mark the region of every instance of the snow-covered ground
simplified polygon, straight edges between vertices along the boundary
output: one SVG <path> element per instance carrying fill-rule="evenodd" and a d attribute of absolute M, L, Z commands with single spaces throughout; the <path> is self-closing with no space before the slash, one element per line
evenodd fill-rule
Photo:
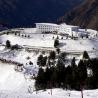
<path fill-rule="evenodd" d="M 12 91 L 19 91 L 22 87 L 23 86 L 25 92 L 26 89 L 25 88 L 26 82 L 24 77 L 23 74 L 19 73 L 14 71 L 14 65 L 12 65 L 0 63 L 0 90 L 3 91 L 1 90 Z"/>
<path fill-rule="evenodd" d="M 18 36 L 12 35 L 4 35 L 0 37 L 1 41 L 1 43 L 2 41 L 4 45 L 6 41 L 6 40 L 10 40 L 12 45 L 16 44 L 20 45 L 24 45 L 33 46 L 44 47 L 45 46 L 46 47 L 51 46 L 49 47 L 53 47 L 53 42 L 55 41 L 51 40 L 47 39 L 49 40 L 44 40 L 46 39 L 42 38 L 42 35 L 36 34 L 34 34 L 34 38 L 23 38 Z"/>
<path fill-rule="evenodd" d="M 31 37 L 32 38 L 28 38 L 16 36 L 12 34 L 8 35 L 4 35 L 0 36 L 0 40 L 2 44 L 5 44 L 6 42 L 6 40 L 10 40 L 12 45 L 18 44 L 23 46 L 23 45 L 39 47 L 52 47 L 53 49 L 54 45 L 54 40 L 52 39 L 54 35 L 55 39 L 57 36 L 58 35 L 48 34 L 45 35 L 41 34 L 34 34 L 30 35 Z M 60 40 L 61 45 L 60 45 L 61 47 L 59 48 L 72 51 L 70 50 L 75 51 L 85 51 L 83 50 L 89 51 L 93 51 L 94 49 L 98 51 L 98 46 L 97 42 L 98 44 L 98 39 L 80 39 L 76 40 L 68 39 L 62 39 L 64 40 Z M 58 37 L 61 38 L 61 36 Z"/>
<path fill-rule="evenodd" d="M 25 33 L 23 38 L 22 34 L 23 35 L 22 33 L 20 36 L 13 34 L 8 34 L 10 35 L 3 34 L 5 35 L 0 36 L 0 42 L 1 44 L 5 44 L 7 40 L 10 40 L 11 44 L 13 45 L 17 44 L 23 46 L 27 46 L 29 49 L 29 47 L 33 48 L 37 48 L 40 49 L 44 47 L 46 50 L 47 48 L 53 50 L 54 46 L 54 40 L 56 37 L 57 39 L 57 35 L 59 37 L 60 47 L 61 50 L 67 52 L 82 52 L 86 50 L 87 51 L 91 53 L 92 53 L 91 57 L 95 57 L 98 56 L 98 38 L 96 37 L 97 38 L 85 39 L 87 38 L 83 39 L 79 38 L 78 40 L 66 39 L 65 35 L 64 37 L 63 35 L 63 39 L 61 39 L 62 37 L 61 35 L 51 34 L 37 34 L 33 33 L 28 35 L 30 35 L 30 38 L 26 37 L 25 38 Z M 54 39 L 52 38 L 54 37 Z"/>
<path fill-rule="evenodd" d="M 52 96 L 51 94 L 51 90 L 42 91 L 38 91 L 36 95 L 36 92 L 32 90 L 34 90 L 34 80 L 26 79 L 25 80 L 24 75 L 25 74 L 14 71 L 14 65 L 12 65 L 0 63 L 0 98 L 81 98 L 81 92 L 77 91 L 69 91 L 68 89 L 68 91 L 61 89 L 53 89 L 52 92 Z M 85 90 L 87 91 L 83 91 L 84 94 L 84 98 L 98 98 L 98 90 Z M 30 93 L 29 91 L 31 87 L 32 92 Z"/>
<path fill-rule="evenodd" d="M 63 36 L 63 39 L 61 39 L 62 37 L 61 35 L 51 34 L 39 34 L 33 33 L 37 30 L 35 29 L 25 29 L 22 33 L 21 31 L 21 36 L 20 36 L 13 34 L 6 35 L 6 34 L 0 36 L 0 58 L 17 62 L 24 64 L 24 70 L 21 72 L 17 72 L 13 69 L 15 69 L 15 65 L 5 63 L 1 63 L 0 61 L 0 98 L 81 98 L 81 92 L 77 91 L 68 91 L 60 89 L 53 89 L 52 92 L 52 96 L 51 94 L 51 90 L 42 91 L 38 91 L 37 94 L 34 88 L 34 82 L 33 78 L 32 81 L 29 76 L 31 76 L 34 74 L 36 75 L 38 71 L 38 67 L 36 63 L 37 61 L 37 57 L 39 56 L 40 52 L 29 52 L 24 49 L 16 51 L 16 50 L 5 49 L 5 46 L 6 40 L 10 40 L 11 44 L 13 45 L 17 44 L 23 46 L 33 47 L 42 48 L 42 47 L 49 48 L 54 48 L 54 40 L 58 35 L 60 43 L 60 48 L 62 51 L 69 52 L 82 52 L 86 50 L 86 51 L 91 52 L 94 54 L 92 55 L 90 54 L 91 57 L 95 57 L 98 56 L 98 38 L 86 39 L 77 39 L 79 40 L 65 39 L 67 38 Z M 83 91 L 84 95 L 84 98 L 98 98 L 98 90 L 85 90 L 87 91 Z M 68 54 L 68 58 L 72 58 L 72 56 Z M 26 35 L 30 35 L 30 38 L 26 37 L 25 36 Z M 30 60 L 33 64 L 31 65 L 29 64 Z M 77 58 L 78 58 L 82 57 L 78 55 Z M 22 36 L 24 32 L 24 36 L 22 37 Z M 29 60 L 28 58 L 29 56 Z M 53 38 L 54 36 L 54 39 Z"/>

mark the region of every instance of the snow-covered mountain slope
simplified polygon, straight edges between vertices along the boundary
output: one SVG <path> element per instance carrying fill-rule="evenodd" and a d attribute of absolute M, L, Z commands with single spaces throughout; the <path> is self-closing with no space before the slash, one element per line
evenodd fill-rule
<path fill-rule="evenodd" d="M 62 51 L 71 52 L 81 52 L 86 51 L 95 53 L 97 56 L 98 48 L 98 38 L 96 37 L 97 38 L 93 38 L 85 39 L 87 38 L 82 39 L 80 38 L 77 40 L 70 39 L 66 39 L 66 35 L 64 38 L 64 35 L 62 40 L 62 35 L 50 34 L 40 34 L 30 33 L 32 34 L 26 33 L 21 33 L 21 35 L 20 36 L 13 34 L 8 34 L 10 35 L 3 34 L 5 35 L 0 36 L 0 43 L 4 44 L 4 46 L 6 42 L 8 39 L 11 43 L 13 45 L 17 44 L 22 46 L 25 47 L 39 50 L 43 48 L 45 48 L 42 50 L 46 49 L 47 50 L 51 49 L 50 50 L 56 49 L 54 47 L 54 41 L 57 37 L 58 35 L 60 44 L 60 48 Z M 30 38 L 28 38 L 28 35 L 30 35 Z M 25 36 L 26 34 L 26 38 Z M 54 40 L 53 38 L 54 36 Z"/>
<path fill-rule="evenodd" d="M 62 35 L 52 34 L 38 34 L 33 33 L 31 34 L 26 32 L 26 33 L 23 34 L 23 31 L 20 35 L 10 34 L 5 34 L 0 36 L 0 59 L 4 59 L 6 63 L 1 63 L 0 61 L 0 98 L 80 98 L 81 96 L 81 92 L 77 91 L 68 91 L 61 89 L 52 89 L 52 96 L 51 94 L 51 90 L 49 89 L 45 91 L 37 91 L 37 95 L 34 86 L 34 79 L 31 79 L 31 76 L 36 75 L 38 75 L 37 74 L 39 67 L 36 63 L 37 63 L 37 58 L 40 54 L 40 51 L 39 51 L 41 48 L 45 49 L 46 52 L 48 47 L 50 49 L 55 49 L 54 46 L 54 41 L 57 37 L 58 35 L 60 44 L 60 49 L 65 52 L 82 52 L 85 50 L 89 51 L 87 52 L 92 52 L 95 57 L 98 56 L 98 38 L 96 38 L 98 37 L 86 39 L 88 38 L 82 39 L 80 38 L 76 40 L 70 39 L 71 38 L 67 39 L 66 38 L 64 35 L 62 40 Z M 36 51 L 28 52 L 25 48 L 18 50 L 5 49 L 6 40 L 8 40 L 10 41 L 12 45 L 18 44 L 23 47 L 25 47 L 25 46 L 29 48 L 29 47 L 38 49 L 39 50 L 35 52 Z M 98 90 L 85 90 L 83 91 L 84 95 L 84 98 L 98 98 Z M 17 72 L 13 69 L 15 69 L 15 65 L 10 64 L 6 61 L 12 61 L 16 62 L 21 63 L 25 66 L 23 66 L 23 71 L 21 72 Z M 49 55 L 47 52 L 43 55 Z M 33 64 L 30 65 L 30 60 Z M 76 59 L 80 57 L 80 55 L 78 55 L 78 57 Z M 72 58 L 73 58 L 71 54 L 70 56 Z M 28 36 L 28 35 L 30 35 L 29 39 Z M 26 38 L 25 36 L 26 34 Z M 54 36 L 54 40 L 53 38 Z"/>
<path fill-rule="evenodd" d="M 77 91 L 69 91 L 68 89 L 68 91 L 61 89 L 52 89 L 52 96 L 51 94 L 51 90 L 42 91 L 38 91 L 36 95 L 36 92 L 34 91 L 30 93 L 28 92 L 31 86 L 32 90 L 34 87 L 34 81 L 32 80 L 33 81 L 29 80 L 25 80 L 24 75 L 21 73 L 15 72 L 14 69 L 14 65 L 12 65 L 0 63 L 0 98 L 47 98 L 45 97 L 50 98 L 81 98 L 81 92 Z M 84 98 L 98 98 L 98 90 L 85 90 L 87 91 L 83 91 L 84 95 Z"/>

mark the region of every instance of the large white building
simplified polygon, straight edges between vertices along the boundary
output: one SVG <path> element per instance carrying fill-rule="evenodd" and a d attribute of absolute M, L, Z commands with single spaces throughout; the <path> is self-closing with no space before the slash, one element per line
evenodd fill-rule
<path fill-rule="evenodd" d="M 51 23 L 36 23 L 37 32 L 40 33 L 49 33 L 58 32 L 59 28 L 59 25 Z"/>
<path fill-rule="evenodd" d="M 79 26 L 76 26 L 68 25 L 64 23 L 59 25 L 51 23 L 36 23 L 37 32 L 40 33 L 52 33 L 65 34 L 66 36 L 66 34 L 70 36 L 76 36 L 77 37 L 78 36 L 78 32 Z"/>
<path fill-rule="evenodd" d="M 64 23 L 60 25 L 59 24 L 59 28 L 58 33 L 61 34 L 68 34 L 70 36 L 78 36 L 77 31 L 78 33 L 79 26 L 76 26 L 68 25 Z"/>

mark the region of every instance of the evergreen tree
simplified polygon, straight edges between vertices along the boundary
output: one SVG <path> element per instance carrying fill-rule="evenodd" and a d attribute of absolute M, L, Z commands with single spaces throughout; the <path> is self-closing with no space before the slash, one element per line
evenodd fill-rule
<path fill-rule="evenodd" d="M 28 35 L 28 38 L 30 38 L 30 35 Z"/>
<path fill-rule="evenodd" d="M 9 32 L 7 32 L 7 35 L 9 35 Z"/>
<path fill-rule="evenodd" d="M 54 36 L 51 38 L 54 39 Z"/>
<path fill-rule="evenodd" d="M 81 84 L 84 85 L 83 82 L 84 84 L 87 78 L 87 70 L 86 66 L 83 61 L 84 60 L 80 60 L 79 65 L 78 63 L 78 68 L 79 78 L 80 86 Z"/>
<path fill-rule="evenodd" d="M 59 58 L 64 64 L 66 60 L 66 53 L 64 52 L 59 55 Z"/>
<path fill-rule="evenodd" d="M 79 77 L 78 68 L 75 62 L 75 57 L 74 57 L 71 62 L 72 72 L 72 83 L 71 88 L 73 89 L 77 89 L 78 91 L 79 87 Z"/>
<path fill-rule="evenodd" d="M 39 55 L 39 56 L 37 60 L 37 65 L 41 66 L 45 66 L 47 62 L 47 56 L 43 57 L 43 55 Z"/>
<path fill-rule="evenodd" d="M 64 86 L 65 74 L 65 65 L 59 58 L 56 66 L 58 67 L 56 67 L 57 71 L 57 77 L 58 75 L 57 79 L 59 88 L 60 87 Z"/>
<path fill-rule="evenodd" d="M 50 83 L 51 85 L 50 86 L 54 87 L 58 87 L 58 81 L 57 83 L 58 78 L 57 69 L 54 67 L 49 68 L 51 69 L 51 74 L 52 72 L 51 77 Z"/>
<path fill-rule="evenodd" d="M 63 37 L 60 38 L 63 39 Z"/>
<path fill-rule="evenodd" d="M 66 89 L 70 89 L 71 88 L 72 80 L 72 68 L 69 66 L 68 66 L 65 71 L 66 72 L 65 75 L 65 83 L 64 81 Z"/>
<path fill-rule="evenodd" d="M 47 62 L 47 56 L 46 56 L 44 57 L 43 57 L 41 62 L 41 66 L 45 66 Z"/>
<path fill-rule="evenodd" d="M 58 47 L 56 50 L 58 54 L 60 53 L 60 49 Z"/>
<path fill-rule="evenodd" d="M 49 55 L 49 59 L 55 60 L 54 59 L 56 58 L 56 54 L 55 51 L 51 51 Z"/>
<path fill-rule="evenodd" d="M 15 34 L 16 35 L 17 35 L 16 31 Z"/>
<path fill-rule="evenodd" d="M 9 40 L 6 41 L 6 46 L 7 48 L 11 48 L 11 44 Z"/>
<path fill-rule="evenodd" d="M 45 77 L 47 82 L 49 82 L 51 78 L 52 73 L 51 68 L 46 67 L 48 68 L 46 68 Z"/>
<path fill-rule="evenodd" d="M 75 58 L 74 56 L 71 62 L 71 66 L 73 67 L 76 67 Z"/>
<path fill-rule="evenodd" d="M 54 46 L 56 49 L 59 45 L 59 40 L 57 38 L 54 42 Z"/>
<path fill-rule="evenodd" d="M 43 69 L 41 68 L 39 68 L 39 70 L 36 80 L 35 85 L 36 89 L 45 89 L 47 84 L 45 77 L 45 73 Z"/>
<path fill-rule="evenodd" d="M 92 85 L 93 83 L 93 88 L 96 88 L 94 89 L 98 88 L 98 59 L 92 59 L 91 61 L 92 65 L 93 77 L 93 82 Z"/>
<path fill-rule="evenodd" d="M 56 39 L 59 39 L 59 37 L 58 35 Z"/>
<path fill-rule="evenodd" d="M 15 46 L 14 44 L 11 48 L 11 50 L 17 50 L 21 47 L 17 44 Z"/>
<path fill-rule="evenodd" d="M 83 59 L 89 59 L 89 55 L 88 55 L 87 51 L 84 51 L 83 55 Z"/>
<path fill-rule="evenodd" d="M 37 60 L 37 65 L 42 66 L 43 58 L 42 54 L 41 56 L 40 54 Z"/>
<path fill-rule="evenodd" d="M 18 36 L 20 36 L 20 33 L 18 33 Z"/>

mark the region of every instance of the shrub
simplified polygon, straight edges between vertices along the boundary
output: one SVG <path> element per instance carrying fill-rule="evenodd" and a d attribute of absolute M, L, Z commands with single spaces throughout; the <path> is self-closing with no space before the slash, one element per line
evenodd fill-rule
<path fill-rule="evenodd" d="M 15 46 L 14 44 L 11 48 L 11 50 L 17 50 L 21 47 L 17 44 Z"/>
<path fill-rule="evenodd" d="M 54 42 L 54 46 L 56 49 L 59 45 L 59 40 L 56 39 Z"/>

